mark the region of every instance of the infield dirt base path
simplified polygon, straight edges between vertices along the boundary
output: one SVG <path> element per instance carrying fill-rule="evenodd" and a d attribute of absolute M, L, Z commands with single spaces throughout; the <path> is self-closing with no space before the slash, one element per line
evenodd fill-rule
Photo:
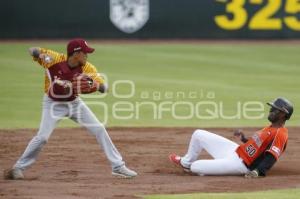
<path fill-rule="evenodd" d="M 266 178 L 248 180 L 238 176 L 231 177 L 193 176 L 185 174 L 178 168 L 169 163 L 168 155 L 173 152 L 183 155 L 187 148 L 189 140 L 194 128 L 109 128 L 109 134 L 126 161 L 127 165 L 138 172 L 139 176 L 132 180 L 114 178 L 111 174 L 111 169 L 103 153 L 93 136 L 87 133 L 86 129 L 76 128 L 72 129 L 57 129 L 52 135 L 48 143 L 43 149 L 36 163 L 25 172 L 26 179 L 22 181 L 7 181 L 0 177 L 0 199 L 27 199 L 31 198 L 38 199 L 74 199 L 87 198 L 91 199 L 110 198 L 134 198 L 138 195 L 164 193 L 221 192 L 235 192 L 263 190 L 285 188 L 300 188 L 300 162 L 299 158 L 300 146 L 299 128 L 289 128 L 289 141 L 287 151 Z M 3 173 L 4 169 L 9 168 L 21 154 L 30 140 L 35 134 L 36 130 L 27 129 L 23 130 L 0 130 L 0 172 Z M 219 129 L 206 129 L 212 132 L 222 135 L 233 140 L 232 129 Z M 243 128 L 245 134 L 249 135 L 260 128 Z M 204 157 L 208 157 L 205 153 Z"/>

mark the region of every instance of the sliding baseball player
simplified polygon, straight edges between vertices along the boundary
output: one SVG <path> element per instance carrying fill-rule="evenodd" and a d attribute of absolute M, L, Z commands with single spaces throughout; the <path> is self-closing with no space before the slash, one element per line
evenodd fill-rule
<path fill-rule="evenodd" d="M 240 138 L 243 144 L 239 145 L 237 143 L 215 134 L 204 130 L 196 130 L 192 136 L 187 153 L 182 157 L 172 153 L 169 157 L 171 162 L 182 167 L 185 171 L 194 173 L 200 175 L 244 175 L 248 178 L 255 178 L 263 176 L 266 176 L 267 172 L 271 169 L 285 150 L 287 145 L 288 135 L 288 130 L 285 126 L 286 120 L 289 120 L 293 112 L 293 106 L 289 101 L 283 98 L 278 98 L 273 102 L 267 104 L 271 107 L 268 118 L 271 124 L 258 131 L 250 138 L 246 138 L 244 134 L 240 132 L 236 132 L 234 135 Z M 214 158 L 208 160 L 200 159 L 202 150 L 206 151 Z"/>

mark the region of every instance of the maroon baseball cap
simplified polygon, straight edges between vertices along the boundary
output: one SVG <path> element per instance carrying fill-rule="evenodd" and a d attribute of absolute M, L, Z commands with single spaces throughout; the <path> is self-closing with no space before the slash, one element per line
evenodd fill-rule
<path fill-rule="evenodd" d="M 86 53 L 93 53 L 95 49 L 88 46 L 87 42 L 84 40 L 80 38 L 76 38 L 78 39 L 74 39 L 70 41 L 69 42 L 67 46 L 67 51 L 68 55 L 70 55 L 74 53 L 75 52 L 83 51 L 81 52 Z"/>

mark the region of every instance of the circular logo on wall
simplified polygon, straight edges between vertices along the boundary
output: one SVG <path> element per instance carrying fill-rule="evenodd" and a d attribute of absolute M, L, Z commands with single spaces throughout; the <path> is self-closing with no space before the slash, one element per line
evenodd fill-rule
<path fill-rule="evenodd" d="M 149 18 L 149 0 L 110 0 L 110 19 L 113 24 L 119 29 L 124 32 L 129 34 L 137 31 L 143 27 L 145 25 Z"/>

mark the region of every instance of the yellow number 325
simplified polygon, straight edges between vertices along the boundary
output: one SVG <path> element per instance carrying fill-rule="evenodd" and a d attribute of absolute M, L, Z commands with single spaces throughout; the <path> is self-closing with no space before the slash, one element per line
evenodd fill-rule
<path fill-rule="evenodd" d="M 248 0 L 250 4 L 260 5 L 266 2 L 266 4 L 258 11 L 254 15 L 249 21 L 249 29 L 254 30 L 281 30 L 284 22 L 288 28 L 296 31 L 300 31 L 300 21 L 295 15 L 300 12 L 300 0 L 287 0 L 285 5 L 284 10 L 287 16 L 283 18 L 277 18 L 273 17 L 279 10 L 282 6 L 282 1 L 284 0 Z M 227 30 L 237 30 L 243 28 L 246 24 L 248 20 L 248 14 L 246 8 L 245 9 L 246 0 L 233 0 L 229 1 L 223 0 L 222 2 L 226 3 L 226 13 L 227 13 L 233 16 L 229 18 L 227 14 L 215 16 L 215 23 L 221 28 Z"/>

